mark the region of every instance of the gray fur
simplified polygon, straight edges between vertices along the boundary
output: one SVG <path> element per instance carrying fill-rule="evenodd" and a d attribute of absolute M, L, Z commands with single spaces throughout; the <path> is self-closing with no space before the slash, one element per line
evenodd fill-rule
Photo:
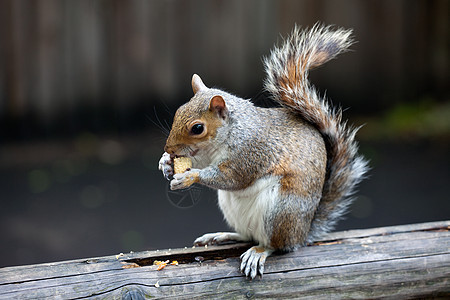
<path fill-rule="evenodd" d="M 291 250 L 315 239 L 332 229 L 349 205 L 356 185 L 360 182 L 367 170 L 367 162 L 357 154 L 358 146 L 354 139 L 357 130 L 348 127 L 341 120 L 341 111 L 330 108 L 309 83 L 307 76 L 310 69 L 319 66 L 347 49 L 351 44 L 351 31 L 339 29 L 334 31 L 330 28 L 317 25 L 307 32 L 296 28 L 291 36 L 265 60 L 267 76 L 265 87 L 283 107 L 270 109 L 256 107 L 250 102 L 220 90 L 207 88 L 196 74 L 192 77 L 194 97 L 177 111 L 172 129 L 166 144 L 167 152 L 160 161 L 160 168 L 167 177 L 171 172 L 170 155 L 189 156 L 193 161 L 193 168 L 181 174 L 175 174 L 171 184 L 172 189 L 184 188 L 196 182 L 219 190 L 219 205 L 228 224 L 236 230 L 237 234 L 207 234 L 197 239 L 195 243 L 202 245 L 214 243 L 223 239 L 252 240 L 259 243 L 258 247 L 252 247 L 243 255 L 241 268 L 247 276 L 255 277 L 258 272 L 262 275 L 265 258 L 275 250 Z M 186 131 L 187 124 L 198 119 L 207 120 L 211 136 L 201 140 L 191 139 Z M 211 118 L 210 100 L 217 96 L 222 97 L 226 107 Z"/>
<path fill-rule="evenodd" d="M 307 241 L 311 242 L 333 229 L 336 223 L 346 211 L 352 200 L 352 196 L 358 183 L 363 179 L 365 174 L 368 170 L 367 161 L 357 155 L 358 145 L 354 139 L 357 129 L 347 127 L 346 123 L 342 123 L 342 113 L 340 109 L 336 110 L 330 107 L 326 100 L 320 97 L 314 88 L 307 79 L 309 70 L 312 65 L 315 67 L 335 57 L 340 53 L 345 52 L 352 43 L 351 30 L 338 29 L 333 31 L 331 27 L 324 27 L 316 24 L 312 29 L 302 31 L 296 27 L 290 37 L 285 41 L 281 47 L 274 49 L 269 57 L 264 60 L 267 76 L 265 83 L 265 87 L 281 105 L 289 107 L 317 128 L 323 136 L 327 145 L 328 154 L 327 179 L 324 185 L 322 199 L 315 215 Z M 292 76 L 288 67 L 291 61 L 295 61 L 297 65 L 295 77 L 301 79 L 288 86 L 280 86 L 281 79 L 287 76 Z"/>

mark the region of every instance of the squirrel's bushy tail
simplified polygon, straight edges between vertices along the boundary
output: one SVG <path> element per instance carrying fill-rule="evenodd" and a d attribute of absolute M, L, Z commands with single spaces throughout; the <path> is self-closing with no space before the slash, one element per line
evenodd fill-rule
<path fill-rule="evenodd" d="M 353 194 L 356 186 L 363 178 L 368 169 L 366 161 L 357 154 L 358 146 L 354 138 L 358 128 L 348 128 L 342 120 L 342 111 L 331 108 L 324 98 L 320 97 L 308 80 L 308 71 L 334 58 L 340 53 L 345 52 L 353 42 L 351 37 L 352 31 L 341 29 L 333 30 L 329 27 L 316 25 L 309 30 L 302 31 L 296 27 L 291 35 L 280 47 L 276 47 L 264 61 L 267 74 L 265 87 L 281 105 L 294 109 L 301 116 L 316 127 L 323 135 L 327 148 L 327 176 L 324 186 L 321 200 L 309 233 L 307 242 L 313 241 L 332 229 L 351 203 Z"/>

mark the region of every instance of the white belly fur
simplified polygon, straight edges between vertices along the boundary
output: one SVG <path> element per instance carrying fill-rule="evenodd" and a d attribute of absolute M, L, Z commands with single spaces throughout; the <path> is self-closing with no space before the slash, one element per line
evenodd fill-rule
<path fill-rule="evenodd" d="M 258 242 L 262 245 L 268 246 L 270 241 L 265 226 L 265 219 L 278 199 L 279 195 L 279 177 L 271 176 L 259 179 L 252 185 L 244 190 L 234 191 L 230 191 L 218 190 L 218 197 L 219 205 L 228 224 L 235 229 L 237 233 L 241 234 L 245 238 Z"/>

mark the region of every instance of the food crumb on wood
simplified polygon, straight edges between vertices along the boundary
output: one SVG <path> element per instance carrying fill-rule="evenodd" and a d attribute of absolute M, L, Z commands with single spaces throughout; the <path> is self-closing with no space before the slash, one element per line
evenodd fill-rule
<path fill-rule="evenodd" d="M 124 269 L 136 268 L 140 267 L 138 264 L 134 263 L 128 263 L 124 265 L 121 267 Z"/>
<path fill-rule="evenodd" d="M 157 265 L 157 271 L 159 271 L 163 269 L 169 264 L 171 265 L 175 265 L 175 266 L 179 264 L 178 261 L 174 260 L 175 261 L 170 262 L 170 260 L 162 261 L 155 260 L 153 263 L 153 265 Z"/>

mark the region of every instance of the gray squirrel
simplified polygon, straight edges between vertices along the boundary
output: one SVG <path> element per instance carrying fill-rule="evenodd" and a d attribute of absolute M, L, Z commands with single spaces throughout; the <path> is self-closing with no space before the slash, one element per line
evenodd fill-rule
<path fill-rule="evenodd" d="M 218 190 L 218 203 L 227 223 L 236 231 L 205 234 L 195 240 L 194 245 L 207 245 L 233 241 L 252 241 L 257 244 L 242 254 L 240 270 L 251 279 L 263 274 L 266 258 L 275 251 L 291 251 L 321 237 L 332 229 L 351 203 L 355 187 L 363 178 L 368 169 L 367 161 L 357 154 L 358 146 L 354 138 L 358 128 L 347 128 L 340 109 L 331 108 L 308 81 L 308 71 L 334 58 L 340 53 L 345 52 L 352 43 L 351 30 L 337 29 L 327 26 L 316 25 L 309 30 L 294 29 L 292 34 L 264 60 L 266 74 L 265 88 L 281 107 L 271 108 L 256 107 L 251 101 L 240 98 L 218 89 L 208 88 L 197 74 L 192 77 L 193 98 L 178 109 L 158 167 L 170 182 L 170 188 L 174 190 L 186 188 L 196 183 Z M 174 174 L 173 161 L 175 157 L 190 157 L 193 167 L 180 174 Z"/>

